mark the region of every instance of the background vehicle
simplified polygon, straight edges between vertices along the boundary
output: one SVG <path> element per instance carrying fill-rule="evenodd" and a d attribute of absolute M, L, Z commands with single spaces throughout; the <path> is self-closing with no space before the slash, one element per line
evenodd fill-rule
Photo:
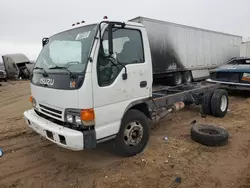
<path fill-rule="evenodd" d="M 224 65 L 218 68 L 211 72 L 210 79 L 207 79 L 208 82 L 215 83 L 220 83 L 224 88 L 242 90 L 249 90 L 250 88 L 250 57 L 236 57 L 238 58 L 233 58 Z"/>
<path fill-rule="evenodd" d="M 228 102 L 227 92 L 219 88 L 218 84 L 189 84 L 181 86 L 158 88 L 153 88 L 153 70 L 150 45 L 145 27 L 141 24 L 133 22 L 114 22 L 105 20 L 101 22 L 74 28 L 43 39 L 43 48 L 37 60 L 31 76 L 31 99 L 33 109 L 24 112 L 24 116 L 28 125 L 39 134 L 62 147 L 73 150 L 82 150 L 86 148 L 95 148 L 97 143 L 113 139 L 116 152 L 123 156 L 131 156 L 141 152 L 147 145 L 150 133 L 150 122 L 155 122 L 172 112 L 182 109 L 185 105 L 194 104 L 202 104 L 203 110 L 206 114 L 211 114 L 217 117 L 224 117 L 227 112 Z"/>
<path fill-rule="evenodd" d="M 250 41 L 245 41 L 247 42 L 242 42 L 240 52 L 240 57 L 250 57 Z"/>
<path fill-rule="evenodd" d="M 2 81 L 2 80 L 6 82 L 7 80 L 7 76 L 5 71 L 4 70 L 0 70 L 0 81 Z"/>
<path fill-rule="evenodd" d="M 138 17 L 130 20 L 131 21 L 141 23 L 145 26 L 149 40 L 152 59 L 153 67 L 154 79 L 164 78 L 163 79 L 170 78 L 171 84 L 174 85 L 178 85 L 184 82 L 190 82 L 193 80 L 200 80 L 209 77 L 209 70 L 217 67 L 232 58 L 240 56 L 240 45 L 242 40 L 241 36 L 234 35 L 213 31 L 187 26 L 153 19 L 142 17 Z M 164 83 L 170 84 L 169 79 Z"/>
<path fill-rule="evenodd" d="M 30 72 L 32 72 L 33 65 L 31 61 L 23 54 L 7 54 L 2 56 L 3 61 L 7 75 L 8 78 L 20 78 L 18 77 L 25 78 L 29 78 Z"/>

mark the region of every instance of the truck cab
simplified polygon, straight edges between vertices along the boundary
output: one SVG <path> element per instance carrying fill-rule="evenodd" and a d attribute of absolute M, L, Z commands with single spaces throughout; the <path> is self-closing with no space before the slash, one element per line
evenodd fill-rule
<path fill-rule="evenodd" d="M 132 22 L 121 22 L 103 21 L 97 24 L 92 24 L 75 27 L 71 29 L 43 39 L 43 47 L 37 59 L 30 79 L 31 85 L 31 95 L 30 100 L 34 108 L 23 113 L 29 126 L 37 132 L 53 142 L 65 148 L 73 150 L 80 150 L 95 147 L 95 144 L 115 137 L 119 131 L 122 119 L 127 110 L 152 96 L 152 81 L 153 83 L 152 67 L 149 44 L 145 28 L 141 24 Z M 136 134 L 133 131 L 127 134 Z"/>

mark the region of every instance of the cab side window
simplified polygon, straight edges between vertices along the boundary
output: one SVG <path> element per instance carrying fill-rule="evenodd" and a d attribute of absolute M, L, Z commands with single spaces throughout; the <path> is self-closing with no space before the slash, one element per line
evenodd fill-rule
<path fill-rule="evenodd" d="M 144 55 L 142 39 L 141 33 L 139 30 L 120 28 L 113 28 L 113 50 L 116 55 L 116 59 L 118 63 L 113 60 L 106 57 L 104 57 L 108 55 L 109 48 L 108 50 L 108 31 L 106 30 L 103 37 L 103 43 L 102 41 L 103 50 L 100 49 L 98 58 L 97 67 L 98 84 L 102 87 L 110 85 L 116 79 L 120 72 L 123 68 L 122 64 L 125 66 L 129 64 L 144 63 Z M 104 56 L 103 53 L 101 53 L 104 52 Z"/>

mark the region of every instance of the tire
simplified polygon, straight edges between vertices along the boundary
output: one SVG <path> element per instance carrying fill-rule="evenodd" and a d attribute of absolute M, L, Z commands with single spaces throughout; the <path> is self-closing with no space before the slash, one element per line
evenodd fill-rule
<path fill-rule="evenodd" d="M 4 79 L 4 82 L 7 82 L 7 79 Z"/>
<path fill-rule="evenodd" d="M 123 157 L 130 157 L 135 155 L 143 151 L 147 144 L 149 140 L 150 134 L 150 127 L 148 119 L 145 114 L 140 111 L 134 109 L 130 109 L 124 116 L 122 120 L 120 129 L 115 139 L 114 148 L 115 153 Z M 135 142 L 131 145 L 133 136 L 134 133 L 139 133 L 137 135 L 139 139 L 138 138 L 138 143 L 135 144 Z M 142 128 L 138 132 L 137 128 Z M 142 132 L 141 139 L 140 138 L 140 133 Z"/>
<path fill-rule="evenodd" d="M 202 99 L 202 113 L 207 115 L 211 115 L 212 114 L 211 109 L 211 99 L 214 92 L 214 90 L 209 90 L 205 92 Z"/>
<path fill-rule="evenodd" d="M 191 138 L 195 141 L 201 144 L 208 146 L 221 146 L 227 144 L 229 135 L 228 136 L 228 132 L 225 129 L 211 125 L 202 125 L 196 124 L 198 125 L 193 125 L 191 129 Z"/>
<path fill-rule="evenodd" d="M 192 81 L 192 75 L 190 71 L 187 71 L 183 73 L 183 82 L 186 83 L 191 83 Z"/>
<path fill-rule="evenodd" d="M 182 84 L 183 82 L 183 77 L 181 73 L 179 72 L 175 72 L 177 73 L 174 73 L 172 80 L 172 85 L 177 86 Z"/>
<path fill-rule="evenodd" d="M 222 89 L 218 89 L 216 90 L 215 90 L 212 96 L 211 101 L 211 111 L 213 116 L 222 118 L 223 117 L 226 115 L 228 107 L 229 100 L 228 98 L 228 94 L 226 90 Z"/>

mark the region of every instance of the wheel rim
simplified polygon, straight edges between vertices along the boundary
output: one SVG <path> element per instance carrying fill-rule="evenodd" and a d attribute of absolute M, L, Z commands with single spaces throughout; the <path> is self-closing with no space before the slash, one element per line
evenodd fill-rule
<path fill-rule="evenodd" d="M 180 85 L 182 82 L 181 75 L 180 74 L 176 74 L 176 85 Z"/>
<path fill-rule="evenodd" d="M 191 75 L 188 73 L 186 76 L 186 82 L 189 83 L 191 82 Z"/>
<path fill-rule="evenodd" d="M 221 99 L 221 103 L 220 108 L 223 113 L 226 109 L 227 107 L 227 98 L 224 94 Z"/>
<path fill-rule="evenodd" d="M 126 127 L 124 133 L 124 143 L 125 141 L 126 145 L 131 146 L 135 146 L 139 144 L 142 139 L 143 135 L 143 128 L 140 122 L 136 121 L 129 123 Z"/>

